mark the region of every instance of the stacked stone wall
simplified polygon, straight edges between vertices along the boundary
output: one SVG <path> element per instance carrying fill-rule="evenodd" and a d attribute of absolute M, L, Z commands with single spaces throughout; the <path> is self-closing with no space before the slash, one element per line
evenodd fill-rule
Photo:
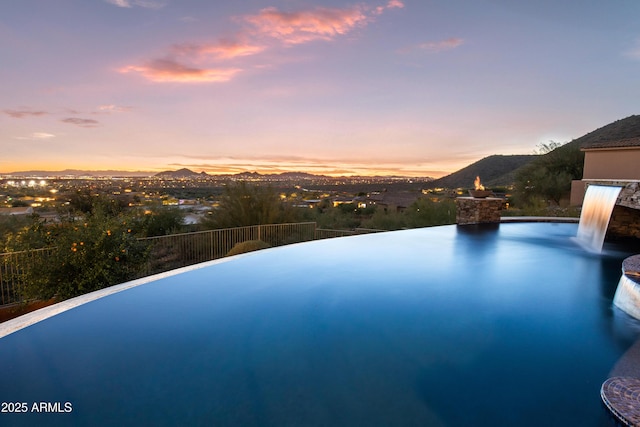
<path fill-rule="evenodd" d="M 621 192 L 618 198 L 617 204 L 633 209 L 640 210 L 640 183 L 636 182 L 631 183 L 621 183 L 624 187 Z"/>
<path fill-rule="evenodd" d="M 458 225 L 489 223 L 500 223 L 500 214 L 504 205 L 504 199 L 498 198 L 485 198 L 459 197 L 456 200 L 456 221 Z"/>
<path fill-rule="evenodd" d="M 640 239 L 640 210 L 626 207 L 627 206 L 616 205 L 613 210 L 607 231 L 607 235 L 618 237 L 632 237 Z"/>

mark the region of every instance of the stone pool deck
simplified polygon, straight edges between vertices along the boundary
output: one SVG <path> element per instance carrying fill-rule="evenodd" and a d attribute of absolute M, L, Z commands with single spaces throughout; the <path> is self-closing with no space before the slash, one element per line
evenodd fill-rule
<path fill-rule="evenodd" d="M 621 423 L 626 426 L 636 426 L 640 425 L 640 379 L 636 378 L 618 377 L 608 378 L 602 386 L 601 391 L 601 396 L 605 405 L 617 419 Z"/>
<path fill-rule="evenodd" d="M 622 425 L 636 427 L 640 426 L 640 340 L 638 340 L 623 356 L 616 364 L 601 388 L 601 397 L 604 404 L 615 418 Z"/>

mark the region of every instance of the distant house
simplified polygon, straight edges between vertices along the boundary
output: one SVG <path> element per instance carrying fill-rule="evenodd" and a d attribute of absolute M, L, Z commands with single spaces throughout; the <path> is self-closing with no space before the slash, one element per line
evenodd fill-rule
<path fill-rule="evenodd" d="M 294 207 L 307 208 L 313 208 L 318 206 L 322 201 L 319 199 L 307 199 L 309 200 L 304 200 L 297 202 L 294 206 Z"/>
<path fill-rule="evenodd" d="M 418 200 L 423 195 L 420 193 L 391 193 L 384 192 L 380 193 L 372 194 L 367 198 L 367 205 L 375 205 L 380 207 L 387 211 L 391 211 L 402 212 Z"/>
<path fill-rule="evenodd" d="M 583 176 L 582 180 L 572 182 L 571 205 L 582 205 L 588 184 L 618 186 L 622 188 L 612 212 L 607 231 L 607 236 L 631 237 L 640 238 L 640 137 L 610 140 L 603 140 L 585 143 L 580 147 L 585 154 Z"/>
<path fill-rule="evenodd" d="M 0 215 L 15 216 L 23 216 L 32 215 L 33 213 L 33 208 L 29 206 L 30 207 L 20 207 L 4 208 L 0 208 Z"/>
<path fill-rule="evenodd" d="M 582 205 L 587 184 L 602 181 L 613 182 L 618 181 L 623 182 L 640 181 L 640 137 L 624 139 L 612 140 L 600 140 L 583 144 L 580 149 L 585 153 L 583 176 L 582 180 L 573 181 L 571 192 L 571 205 Z"/>
<path fill-rule="evenodd" d="M 337 197 L 332 200 L 333 207 L 336 207 L 342 204 L 347 204 L 354 203 L 354 198 L 352 197 Z"/>

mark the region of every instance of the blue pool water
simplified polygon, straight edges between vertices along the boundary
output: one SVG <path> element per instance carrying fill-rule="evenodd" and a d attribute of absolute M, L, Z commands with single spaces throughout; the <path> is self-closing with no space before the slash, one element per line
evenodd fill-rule
<path fill-rule="evenodd" d="M 484 227 L 446 226 L 326 240 L 269 249 L 161 279 L 77 307 L 0 339 L 0 397 L 3 402 L 28 403 L 28 413 L 0 414 L 0 425 L 192 425 L 241 426 L 326 425 L 515 426 L 608 426 L 610 421 L 600 403 L 599 387 L 634 337 L 632 325 L 619 321 L 611 302 L 627 251 L 606 245 L 603 255 L 588 254 L 575 243 L 577 224 L 526 223 Z M 33 402 L 53 403 L 54 413 L 33 413 Z"/>

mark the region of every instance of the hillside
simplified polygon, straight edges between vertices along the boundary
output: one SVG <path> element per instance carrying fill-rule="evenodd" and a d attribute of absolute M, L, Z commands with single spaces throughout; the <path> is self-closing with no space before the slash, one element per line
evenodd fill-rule
<path fill-rule="evenodd" d="M 597 145 L 605 142 L 636 138 L 640 137 L 640 115 L 633 115 L 626 118 L 618 120 L 595 130 L 585 135 L 570 142 L 569 144 L 580 146 L 582 148 L 586 148 L 590 146 Z"/>
<path fill-rule="evenodd" d="M 640 116 L 631 116 L 606 125 L 536 158 L 516 172 L 516 196 L 520 203 L 533 205 L 543 200 L 559 205 L 564 200 L 568 200 L 572 181 L 582 179 L 585 155 L 584 149 L 600 147 L 615 146 L 621 143 L 627 144 L 640 138 Z"/>
<path fill-rule="evenodd" d="M 458 171 L 444 177 L 435 180 L 429 183 L 429 187 L 434 188 L 440 187 L 449 188 L 472 188 L 476 176 L 480 176 L 483 185 L 489 188 L 497 186 L 511 185 L 514 181 L 515 171 L 539 156 L 535 155 L 493 155 L 484 158 Z"/>
<path fill-rule="evenodd" d="M 482 159 L 456 172 L 431 182 L 428 187 L 434 188 L 438 187 L 453 188 L 472 188 L 475 176 L 480 176 L 483 184 L 489 188 L 513 184 L 518 170 L 536 160 L 536 163 L 544 162 L 547 157 L 558 156 L 565 152 L 569 152 L 574 148 L 584 148 L 597 145 L 605 142 L 636 138 L 640 138 L 640 115 L 633 115 L 604 126 L 575 139 L 559 148 L 557 152 L 553 152 L 542 155 L 493 155 Z"/>

